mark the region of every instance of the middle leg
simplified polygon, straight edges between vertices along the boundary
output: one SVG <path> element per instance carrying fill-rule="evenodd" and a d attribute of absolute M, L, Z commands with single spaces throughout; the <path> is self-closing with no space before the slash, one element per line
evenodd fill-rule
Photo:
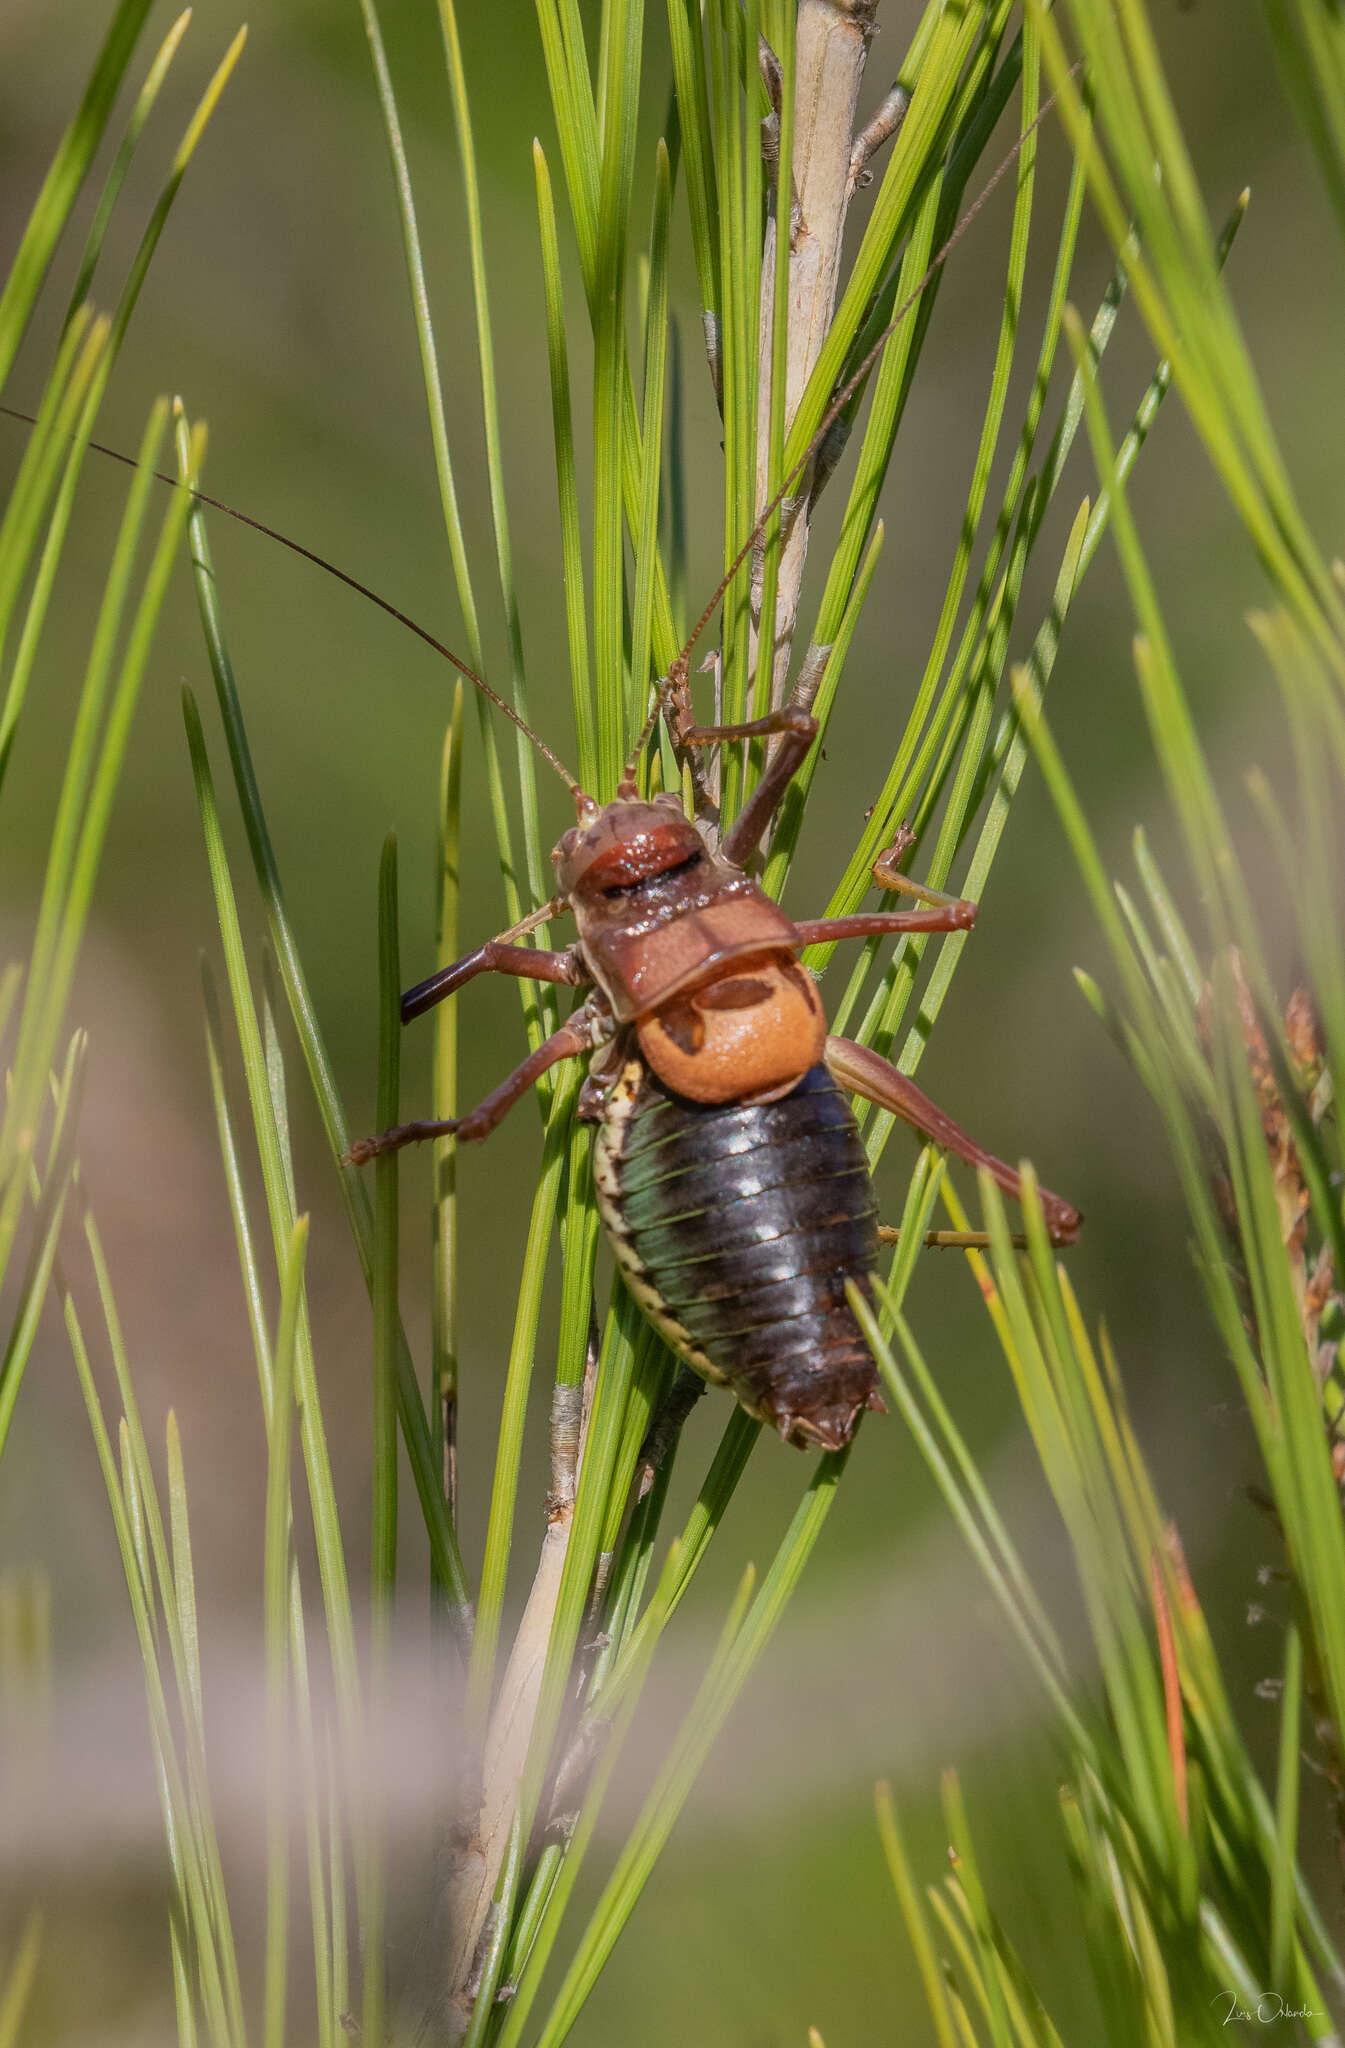
<path fill-rule="evenodd" d="M 455 1136 L 463 1141 L 482 1140 L 495 1129 L 509 1109 L 539 1080 L 542 1074 L 561 1061 L 591 1051 L 599 1041 L 587 1005 L 538 1047 L 467 1116 L 459 1119 L 423 1120 L 398 1126 L 352 1144 L 347 1156 L 351 1164 L 360 1165 L 380 1155 L 414 1143 L 443 1136 Z"/>

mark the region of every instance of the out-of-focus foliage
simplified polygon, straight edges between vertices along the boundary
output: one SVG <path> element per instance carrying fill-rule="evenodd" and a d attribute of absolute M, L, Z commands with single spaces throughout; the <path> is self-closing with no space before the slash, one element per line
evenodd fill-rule
<path fill-rule="evenodd" d="M 1047 59 L 1100 210 L 1124 258 L 1146 320 L 1262 561 L 1266 586 L 1246 622 L 1262 651 L 1292 745 L 1292 768 L 1279 780 L 1251 771 L 1256 833 L 1234 834 L 1187 693 L 1077 318 L 1069 324 L 1101 487 L 1114 499 L 1115 530 L 1136 620 L 1135 669 L 1154 750 L 1175 815 L 1186 874 L 1175 892 L 1140 831 L 1134 848 L 1142 895 L 1113 886 L 1029 675 L 1016 677 L 1016 697 L 1111 953 L 1117 996 L 1081 970 L 1080 985 L 1158 1107 L 1184 1192 L 1198 1275 L 1257 1439 L 1277 1558 L 1272 1578 L 1285 1631 L 1274 1780 L 1268 1787 L 1245 1739 L 1173 1524 L 1164 1519 L 1129 1420 L 1105 1332 L 1100 1356 L 1039 1222 L 1029 1221 L 1029 1253 L 1015 1259 L 1000 1203 L 986 1187 L 995 1258 L 981 1285 L 1074 1556 L 1104 1688 L 1105 1712 L 1082 1707 L 1027 1575 L 942 1405 L 908 1327 L 896 1318 L 906 1369 L 885 1353 L 885 1371 L 1048 1693 L 1068 1763 L 1063 1805 L 1078 1923 L 1108 2041 L 1179 2044 L 1226 2039 L 1228 2025 L 1266 2026 L 1333 2042 L 1345 1984 L 1329 1887 L 1316 1896 L 1300 1870 L 1300 1839 L 1345 1828 L 1345 1524 L 1338 1340 L 1345 1331 L 1345 1163 L 1338 1109 L 1345 1080 L 1345 909 L 1341 889 L 1345 780 L 1345 616 L 1337 569 L 1318 549 L 1276 446 L 1141 1 L 1074 0 L 1067 14 L 1097 85 L 1088 110 L 1072 83 L 1059 25 L 1043 22 Z M 941 2042 L 1093 2040 L 1051 2020 L 1059 1992 L 1046 1971 L 1026 1972 L 983 1883 L 955 1782 L 945 1800 L 955 1871 L 922 1905 L 889 1792 L 880 1791 L 880 1829 Z M 1336 10 L 1306 0 L 1297 8 L 1266 7 L 1298 105 L 1333 194 L 1345 176 L 1339 145 Z M 1253 886 L 1259 868 L 1276 873 L 1303 979 L 1280 990 Z"/>

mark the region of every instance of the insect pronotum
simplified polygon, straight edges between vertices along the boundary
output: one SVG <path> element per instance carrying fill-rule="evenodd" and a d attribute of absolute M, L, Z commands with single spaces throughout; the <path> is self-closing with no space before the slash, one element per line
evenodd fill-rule
<path fill-rule="evenodd" d="M 809 944 L 877 935 L 969 930 L 977 905 L 910 882 L 899 866 L 911 842 L 903 832 L 872 870 L 882 887 L 918 898 L 918 908 L 792 921 L 747 871 L 818 732 L 816 719 L 793 702 L 741 724 L 699 725 L 690 710 L 689 657 L 742 564 L 885 345 L 1023 146 L 1020 137 L 827 411 L 816 436 L 758 521 L 654 696 L 613 801 L 591 797 L 517 712 L 436 637 L 364 584 L 297 542 L 199 491 L 200 501 L 255 527 L 370 599 L 438 651 L 522 731 L 572 791 L 578 819 L 553 849 L 558 895 L 514 928 L 410 989 L 401 1002 L 408 1023 L 482 973 L 501 973 L 590 991 L 571 1017 L 464 1118 L 409 1123 L 354 1144 L 354 1162 L 430 1137 L 483 1140 L 547 1069 L 570 1057 L 590 1060 L 578 1114 L 598 1125 L 593 1171 L 599 1213 L 625 1279 L 640 1307 L 684 1362 L 798 1447 L 843 1448 L 866 1408 L 882 1409 L 872 1357 L 847 1296 L 847 1281 L 868 1292 L 880 1249 L 877 1203 L 847 1091 L 865 1097 L 1020 1196 L 1019 1173 L 983 1148 L 881 1055 L 829 1030 L 816 984 L 797 956 Z M 756 737 L 775 741 L 760 781 L 720 842 L 669 793 L 640 799 L 638 765 L 661 711 L 682 751 Z M 530 927 L 568 908 L 578 925 L 577 943 L 555 953 L 513 943 Z M 1071 1203 L 1043 1188 L 1039 1197 L 1052 1241 L 1071 1243 L 1083 1220 Z"/>

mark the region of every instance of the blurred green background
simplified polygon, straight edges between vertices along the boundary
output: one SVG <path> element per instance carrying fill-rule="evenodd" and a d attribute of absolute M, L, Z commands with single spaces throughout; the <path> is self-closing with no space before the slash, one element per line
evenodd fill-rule
<path fill-rule="evenodd" d="M 871 1820 L 871 1782 L 890 1774 L 936 1876 L 938 1769 L 964 1772 L 992 1876 L 1012 1880 L 1014 1930 L 1058 2017 L 1088 2039 L 1090 1994 L 1064 1917 L 1053 1756 L 1037 1729 L 1035 1697 L 894 1420 L 867 1428 L 811 1569 L 770 1655 L 758 1670 L 578 2031 L 586 2043 L 830 2044 L 928 2037 Z M 328 555 L 455 644 L 461 641 L 435 491 L 387 159 L 357 7 L 272 4 L 252 19 L 244 57 L 191 171 L 141 302 L 101 423 L 103 438 L 134 448 L 150 398 L 179 391 L 212 432 L 206 484 Z M 212 695 L 185 566 L 155 649 L 71 1017 L 92 1031 L 84 1171 L 107 1241 L 149 1421 L 175 1407 L 192 1491 L 226 1853 L 245 1872 L 261 1835 L 246 1728 L 258 1652 L 263 1436 L 205 1077 L 197 954 L 217 944 L 184 746 L 179 686 Z M 1166 1505 L 1179 1519 L 1199 1587 L 1254 1740 L 1257 1681 L 1280 1664 L 1279 1637 L 1247 1628 L 1258 1570 L 1276 1551 L 1244 1487 L 1254 1471 L 1230 1376 L 1191 1275 L 1174 1183 L 1148 1104 L 1076 992 L 1074 962 L 1100 966 L 1100 948 L 1038 779 L 1030 771 L 921 1081 L 955 1116 L 1010 1156 L 1027 1151 L 1089 1221 L 1070 1270 L 1091 1319 L 1106 1315 Z M 380 841 L 395 825 L 403 852 L 403 964 L 408 981 L 432 965 L 432 815 L 450 672 L 383 616 L 256 536 L 216 519 L 211 533 L 250 732 L 309 975 L 357 1129 L 373 1121 L 375 888 Z M 21 1397 L 0 1505 L 0 1563 L 51 1577 L 56 1667 L 49 1802 L 7 1831 L 0 1884 L 15 1911 L 42 1895 L 52 1918 L 51 1954 L 79 1954 L 79 1969 L 46 1969 L 32 2038 L 53 2043 L 171 2039 L 162 1856 L 125 1589 L 70 1361 L 54 1311 Z M 1246 183 L 1253 201 L 1230 270 L 1305 511 L 1329 550 L 1340 528 L 1340 279 L 1318 260 L 1331 228 L 1252 10 L 1198 1 L 1156 10 L 1171 74 L 1214 217 Z M 890 754 L 931 633 L 963 503 L 1002 297 L 1004 192 L 958 248 L 886 489 L 887 546 L 854 647 L 790 902 L 823 907 Z M 571 751 L 530 141 L 553 141 L 532 7 L 523 0 L 464 7 L 533 718 L 562 755 Z M 1258 568 L 1173 400 L 1145 448 L 1133 491 L 1190 691 L 1237 818 L 1242 775 L 1280 759 L 1274 707 L 1243 621 Z M 490 590 L 491 547 L 459 181 L 436 20 L 429 4 L 389 5 L 387 42 L 408 129 L 455 449 L 479 591 Z M 1104 547 L 1073 610 L 1051 688 L 1051 718 L 1114 869 L 1140 822 L 1168 849 L 1129 657 L 1129 608 Z M 537 1117 L 522 1109 L 463 1169 L 463 1542 L 478 1557 Z M 911 1298 L 917 1331 L 1070 1635 L 1073 1586 L 1009 1388 L 969 1275 L 956 1259 L 927 1258 Z M 0 924 L 7 954 L 23 954 L 89 621 L 80 583 L 104 559 L 125 478 L 91 459 L 53 633 L 0 835 Z M 85 0 L 10 0 L 0 16 L 0 237 L 9 251 L 79 91 L 107 14 Z M 313 1120 L 301 1105 L 301 1202 L 315 1214 L 309 1277 L 340 1498 L 351 1504 L 352 1576 L 364 1571 L 370 1357 L 367 1308 Z M 773 1545 L 802 1477 L 800 1460 L 764 1444 L 676 1632 L 647 1723 L 623 1766 L 613 1826 L 638 1798 L 743 1560 Z M 236 0 L 200 0 L 114 239 L 112 263 L 129 248 L 197 93 L 240 18 Z M 684 245 L 676 313 L 686 369 L 694 504 L 692 595 L 714 582 L 720 504 L 714 417 Z M 474 1100 L 523 1046 L 516 992 L 478 983 L 461 1004 L 463 1095 Z M 465 944 L 504 921 L 474 740 L 466 769 Z M 405 1825 L 396 1977 L 414 1938 L 422 1833 L 413 1770 L 399 1762 L 393 1808 Z M 1027 330 L 1034 331 L 1053 252 L 1066 160 L 1048 123 Z M 1093 486 L 1084 446 L 1023 600 L 1021 655 L 1047 599 L 1069 511 Z M 1153 366 L 1131 313 L 1106 359 L 1108 404 L 1123 424 Z M 865 95 L 875 101 L 892 76 L 917 10 L 884 0 Z M 425 1326 L 425 1250 L 407 1204 L 406 1311 L 414 1342 Z M 1088 221 L 1072 296 L 1089 316 L 1111 266 Z M 649 9 L 650 140 L 667 97 L 661 9 Z M 708 1399 L 691 1423 L 685 1475 L 701 1470 L 724 1420 Z M 404 1101 L 428 1099 L 428 1032 L 407 1036 Z M 879 1182 L 893 1211 L 913 1154 L 899 1135 Z M 40 328 L 10 387 L 34 392 L 53 330 Z M 424 1568 L 412 1501 L 404 1518 L 407 1608 Z M 453 1727 L 432 1698 L 412 1717 L 431 1755 Z M 426 1674 L 415 1621 L 407 1624 L 406 1686 Z M 23 430 L 0 421 L 0 464 L 12 471 Z M 499 663 L 503 632 L 487 606 L 487 647 Z"/>

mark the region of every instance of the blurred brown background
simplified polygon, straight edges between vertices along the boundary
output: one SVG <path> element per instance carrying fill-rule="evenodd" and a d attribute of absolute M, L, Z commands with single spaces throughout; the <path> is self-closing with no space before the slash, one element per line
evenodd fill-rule
<path fill-rule="evenodd" d="M 871 1820 L 871 1780 L 886 1773 L 919 1831 L 932 1879 L 943 1852 L 935 1808 L 938 1768 L 963 1770 L 992 1873 L 1011 1873 L 1015 1935 L 1061 1995 L 1060 2022 L 1087 2030 L 1081 1965 L 1059 1951 L 1064 1868 L 1037 1699 L 895 1420 L 869 1428 L 785 1626 L 722 1740 L 576 2038 L 591 2043 L 800 2044 L 815 2023 L 831 2045 L 927 2037 Z M 454 643 L 461 642 L 438 512 L 391 183 L 356 5 L 271 3 L 250 24 L 250 43 L 192 169 L 151 272 L 99 431 L 134 448 L 151 396 L 179 391 L 210 422 L 207 488 L 330 555 Z M 219 955 L 178 705 L 190 683 L 225 773 L 186 567 L 179 575 L 147 681 L 72 1015 L 92 1031 L 84 1168 L 108 1241 L 126 1331 L 152 1432 L 172 1405 L 184 1432 L 226 1850 L 243 1897 L 261 1849 L 253 1712 L 259 1691 L 263 1437 L 205 1074 L 198 954 Z M 1070 975 L 1076 962 L 1102 970 L 1102 950 L 1039 780 L 1030 772 L 921 1080 L 999 1150 L 1028 1151 L 1088 1215 L 1074 1283 L 1090 1318 L 1107 1317 L 1167 1504 L 1184 1534 L 1249 1727 L 1272 1730 L 1253 1686 L 1281 1657 L 1242 1616 L 1274 1546 L 1243 1492 L 1254 1468 L 1231 1377 L 1197 1295 L 1172 1177 L 1153 1116 Z M 33 2040 L 67 2044 L 171 2038 L 162 1854 L 138 1662 L 105 1499 L 58 1317 L 33 1358 L 0 1484 L 0 1567 L 39 1566 L 52 1584 L 57 1692 L 43 1795 L 0 1841 L 0 1887 L 52 1914 Z M 431 965 L 431 817 L 451 678 L 372 609 L 270 545 L 217 519 L 211 532 L 251 737 L 306 964 L 357 1129 L 372 1121 L 378 848 L 395 825 L 403 854 L 403 962 L 408 981 Z M 1221 221 L 1244 183 L 1253 200 L 1229 273 L 1308 517 L 1338 546 L 1341 308 L 1332 226 L 1253 10 L 1200 1 L 1154 9 L 1212 215 Z M 921 670 L 961 512 L 1003 291 L 1004 192 L 958 249 L 947 277 L 885 498 L 882 566 L 851 659 L 791 903 L 823 906 Z M 532 7 L 467 5 L 461 25 L 473 94 L 532 710 L 544 735 L 570 750 L 531 150 L 553 141 Z M 1190 695 L 1235 814 L 1253 762 L 1275 771 L 1276 708 L 1243 617 L 1259 572 L 1175 400 L 1164 408 L 1133 486 Z M 459 485 L 493 657 L 500 656 L 460 186 L 434 8 L 399 0 L 384 15 L 415 174 Z M 1051 687 L 1051 716 L 1114 872 L 1139 822 L 1172 854 L 1129 661 L 1130 614 L 1108 546 L 1077 599 Z M 102 560 L 125 479 L 91 458 L 53 634 L 0 818 L 0 920 L 7 954 L 23 954 Z M 477 1559 L 537 1122 L 525 1108 L 460 1176 L 464 1195 L 463 1541 Z M 927 1260 L 912 1296 L 928 1355 L 1077 1640 L 1065 1557 L 969 1275 L 954 1261 Z M 316 1336 L 357 1586 L 366 1573 L 369 1315 L 295 1060 L 301 1201 L 312 1213 Z M 10 251 L 94 55 L 106 6 L 12 0 L 0 14 L 0 242 Z M 649 1747 L 632 1746 L 613 1820 L 627 1816 L 684 1704 L 700 1653 L 746 1556 L 765 1559 L 798 1495 L 799 1458 L 763 1445 L 650 1695 Z M 389 1745 L 405 1960 L 414 1918 L 425 1787 L 452 1741 L 451 1717 L 427 1690 L 414 1501 L 404 1531 L 402 1738 Z M 201 0 L 122 208 L 109 274 L 117 276 L 196 96 L 239 20 L 236 0 Z M 719 549 L 716 436 L 683 238 L 677 301 L 704 526 L 692 540 L 701 585 Z M 513 989 L 478 984 L 462 1004 L 463 1089 L 473 1099 L 522 1044 Z M 478 755 L 468 765 L 464 940 L 501 922 Z M 1023 354 L 1035 348 L 1063 194 L 1064 148 L 1048 126 Z M 1014 651 L 1021 654 L 1045 605 L 1069 515 L 1094 485 L 1079 447 L 1025 596 Z M 1114 422 L 1129 418 L 1153 351 L 1129 310 L 1107 358 Z M 884 0 L 867 92 L 888 84 L 916 10 Z M 1090 216 L 1072 294 L 1087 317 L 1111 266 Z M 424 1251 L 408 1171 L 406 1311 L 424 1329 Z M 667 97 L 661 9 L 648 9 L 650 136 Z M 702 1467 L 725 1419 L 708 1399 L 691 1425 L 685 1484 Z M 404 1102 L 426 1099 L 429 1035 L 408 1035 Z M 36 393 L 51 327 L 34 334 L 7 395 Z M 880 1184 L 895 1205 L 913 1150 L 899 1134 Z M 261 919 L 234 831 L 249 934 Z M 0 463 L 13 465 L 22 430 L 0 421 Z"/>

